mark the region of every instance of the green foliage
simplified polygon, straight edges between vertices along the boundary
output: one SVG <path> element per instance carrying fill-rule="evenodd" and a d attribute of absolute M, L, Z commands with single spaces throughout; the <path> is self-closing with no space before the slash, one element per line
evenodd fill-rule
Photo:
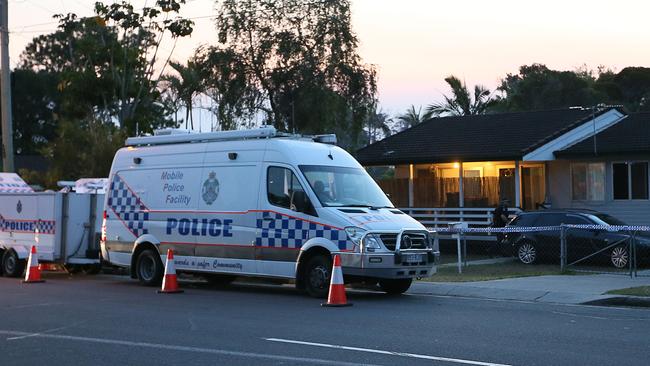
<path fill-rule="evenodd" d="M 282 130 L 310 133 L 318 133 L 328 131 L 345 131 L 351 145 L 356 145 L 376 95 L 376 74 L 374 68 L 363 63 L 357 53 L 358 41 L 351 28 L 349 0 L 320 1 L 316 0 L 275 0 L 253 1 L 224 0 L 218 3 L 217 30 L 219 45 L 208 52 L 213 56 L 210 65 L 218 97 L 221 103 L 234 103 L 227 107 L 223 117 L 264 115 L 267 122 Z M 232 95 L 222 88 L 232 82 L 238 87 Z M 237 95 L 243 99 L 231 98 Z"/>
<path fill-rule="evenodd" d="M 626 67 L 617 74 L 607 73 L 600 75 L 596 83 L 595 87 L 607 95 L 608 103 L 619 103 L 624 104 L 630 111 L 650 111 L 650 68 L 640 67 Z"/>
<path fill-rule="evenodd" d="M 74 14 L 54 15 L 59 21 L 58 31 L 37 37 L 29 44 L 20 56 L 20 69 L 45 70 L 59 76 L 59 90 L 62 95 L 61 114 L 70 120 L 81 119 L 98 119 L 108 123 L 115 120 L 131 135 L 141 131 L 149 132 L 154 128 L 171 124 L 165 117 L 157 78 L 154 74 L 154 65 L 158 60 L 158 51 L 163 34 L 169 34 L 174 38 L 188 36 L 192 30 L 192 21 L 175 16 L 183 1 L 157 1 L 154 8 L 145 7 L 139 13 L 126 1 L 105 5 L 100 2 L 95 3 L 95 17 L 79 18 Z"/>
<path fill-rule="evenodd" d="M 367 119 L 367 124 L 366 133 L 367 141 L 363 141 L 369 144 L 390 136 L 393 132 L 392 128 L 394 124 L 394 122 L 390 116 L 382 111 L 377 109 L 376 105 L 374 105 Z"/>
<path fill-rule="evenodd" d="M 617 105 L 624 105 L 629 111 L 645 111 L 650 110 L 650 68 L 638 67 L 627 67 L 617 73 L 601 66 L 596 72 L 583 67 L 573 71 L 562 71 L 552 70 L 541 64 L 534 64 L 521 66 L 518 74 L 508 74 L 502 81 L 501 85 L 498 89 L 504 94 L 495 109 L 507 111 L 520 111 L 565 108 L 576 106 L 588 107 L 600 104 Z"/>
<path fill-rule="evenodd" d="M 400 129 L 402 130 L 407 129 L 416 125 L 432 117 L 432 113 L 429 111 L 422 112 L 422 108 L 421 106 L 416 109 L 414 105 L 411 105 L 406 112 L 398 116 L 398 120 L 400 124 Z"/>
<path fill-rule="evenodd" d="M 534 64 L 529 66 L 525 65 L 520 67 L 518 74 L 509 74 L 503 79 L 499 90 L 506 94 L 500 102 L 500 109 L 512 111 L 521 111 L 565 108 L 573 106 L 591 106 L 606 101 L 603 95 L 593 88 L 595 81 L 591 73 L 551 70 L 541 64 Z"/>
<path fill-rule="evenodd" d="M 221 130 L 230 130 L 238 128 L 241 122 L 249 121 L 253 119 L 258 107 L 261 103 L 261 94 L 254 84 L 249 83 L 247 76 L 247 70 L 239 54 L 232 50 L 224 47 L 210 46 L 197 49 L 194 59 L 196 64 L 200 66 L 203 79 L 204 93 L 213 100 L 216 106 L 212 112 L 216 115 L 218 124 Z"/>
<path fill-rule="evenodd" d="M 103 122 L 98 120 L 80 121 L 61 120 L 58 126 L 56 139 L 49 144 L 43 150 L 43 155 L 51 161 L 51 167 L 43 183 L 46 187 L 54 187 L 57 180 L 75 180 L 81 177 L 104 177 L 108 176 L 114 154 L 123 144 L 126 137 L 125 133 L 113 124 Z"/>
<path fill-rule="evenodd" d="M 14 130 L 14 147 L 17 154 L 30 155 L 37 154 L 48 142 L 52 141 L 56 134 L 56 127 L 61 97 L 57 90 L 58 80 L 56 74 L 43 71 L 24 70 L 18 69 L 12 72 L 12 106 Z"/>
<path fill-rule="evenodd" d="M 204 69 L 193 60 L 188 60 L 187 65 L 176 62 L 170 62 L 169 64 L 176 74 L 167 74 L 162 77 L 162 83 L 171 96 L 176 98 L 182 103 L 185 108 L 185 128 L 188 128 L 188 121 L 190 124 L 190 129 L 194 129 L 192 113 L 195 98 L 205 90 L 205 86 L 203 82 L 204 78 Z M 178 124 L 177 117 L 174 122 Z"/>
<path fill-rule="evenodd" d="M 164 103 L 170 100 L 164 97 L 159 89 L 160 72 L 154 71 L 154 65 L 165 67 L 170 58 L 160 60 L 159 51 L 164 34 L 174 39 L 191 35 L 193 22 L 177 15 L 185 0 L 156 0 L 153 6 L 136 9 L 126 0 L 106 5 L 100 2 L 95 3 L 95 17 L 79 18 L 74 14 L 56 15 L 60 23 L 56 32 L 34 38 L 21 55 L 16 77 L 20 77 L 32 84 L 42 81 L 40 88 L 32 85 L 18 98 L 21 104 L 16 110 L 19 138 L 25 138 L 18 146 L 30 153 L 41 151 L 51 160 L 52 168 L 42 180 L 48 187 L 60 179 L 76 179 L 82 177 L 102 177 L 108 174 L 114 152 L 123 142 L 124 137 L 175 124 L 168 117 L 171 108 Z M 14 88 L 20 92 L 19 86 Z"/>
<path fill-rule="evenodd" d="M 426 114 L 431 116 L 450 115 L 459 116 L 485 114 L 495 104 L 495 100 L 488 89 L 480 85 L 475 85 L 473 96 L 466 84 L 456 77 L 452 75 L 445 78 L 452 91 L 452 96 L 443 95 L 444 103 L 434 103 L 429 105 L 426 110 Z"/>

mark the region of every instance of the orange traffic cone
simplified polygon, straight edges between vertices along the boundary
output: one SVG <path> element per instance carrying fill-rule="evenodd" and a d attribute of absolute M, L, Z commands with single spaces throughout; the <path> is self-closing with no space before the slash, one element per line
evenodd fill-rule
<path fill-rule="evenodd" d="M 39 267 L 37 254 L 36 247 L 32 245 L 28 261 L 28 266 L 25 277 L 23 283 L 40 283 L 45 281 L 41 279 L 41 275 Z"/>
<path fill-rule="evenodd" d="M 320 304 L 321 306 L 332 307 L 336 307 L 351 306 L 353 303 L 348 303 L 346 297 L 345 288 L 341 266 L 341 260 L 338 254 L 334 256 L 334 259 L 330 284 L 328 299 L 327 303 Z"/>
<path fill-rule="evenodd" d="M 184 291 L 178 288 L 177 278 L 174 261 L 173 251 L 170 249 L 168 249 L 166 262 L 161 291 L 160 289 L 157 293 L 180 293 Z"/>

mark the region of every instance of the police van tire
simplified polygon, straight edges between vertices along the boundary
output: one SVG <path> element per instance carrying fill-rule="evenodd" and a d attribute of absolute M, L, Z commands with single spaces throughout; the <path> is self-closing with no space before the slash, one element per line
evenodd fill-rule
<path fill-rule="evenodd" d="M 382 291 L 383 291 L 390 295 L 398 295 L 403 293 L 407 291 L 410 287 L 412 283 L 412 278 L 407 278 L 405 279 L 383 279 L 379 280 L 379 285 Z"/>
<path fill-rule="evenodd" d="M 13 250 L 6 250 L 2 258 L 2 272 L 5 276 L 10 277 L 20 277 L 24 272 L 26 261 L 19 259 L 17 253 Z"/>
<path fill-rule="evenodd" d="M 141 284 L 148 286 L 157 286 L 161 284 L 164 271 L 163 265 L 158 252 L 151 249 L 144 249 L 138 256 L 136 263 L 136 275 Z"/>
<path fill-rule="evenodd" d="M 316 255 L 308 260 L 305 270 L 303 274 L 304 278 L 305 289 L 308 295 L 317 298 L 325 298 L 328 296 L 331 277 L 332 265 L 332 261 L 330 256 L 320 255 Z"/>

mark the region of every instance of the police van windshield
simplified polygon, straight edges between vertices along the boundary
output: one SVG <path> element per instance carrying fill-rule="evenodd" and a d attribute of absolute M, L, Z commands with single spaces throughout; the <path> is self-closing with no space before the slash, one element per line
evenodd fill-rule
<path fill-rule="evenodd" d="M 361 168 L 338 167 L 328 166 L 311 166 L 301 165 L 300 168 L 312 189 L 324 207 L 368 207 L 377 208 L 388 207 L 392 209 L 393 205 L 373 179 Z"/>

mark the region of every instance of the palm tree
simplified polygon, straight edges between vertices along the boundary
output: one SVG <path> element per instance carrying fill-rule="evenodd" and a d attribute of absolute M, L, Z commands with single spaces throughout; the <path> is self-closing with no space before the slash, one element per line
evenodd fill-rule
<path fill-rule="evenodd" d="M 452 75 L 444 79 L 452 89 L 452 96 L 443 95 L 444 99 L 444 103 L 435 103 L 431 104 L 427 107 L 426 112 L 436 116 L 443 115 L 451 115 L 456 116 L 484 114 L 497 102 L 492 96 L 490 91 L 485 87 L 477 84 L 474 88 L 474 95 L 472 96 L 466 84 L 456 77 Z"/>
<path fill-rule="evenodd" d="M 398 116 L 397 118 L 401 125 L 401 129 L 404 130 L 414 126 L 432 117 L 432 113 L 427 110 L 423 114 L 421 106 L 416 110 L 414 105 L 411 105 L 404 114 Z"/>
<path fill-rule="evenodd" d="M 172 61 L 168 64 L 176 71 L 176 75 L 166 74 L 162 79 L 166 84 L 170 94 L 176 96 L 183 104 L 186 110 L 185 121 L 185 128 L 188 128 L 188 121 L 190 124 L 190 129 L 194 129 L 192 112 L 194 105 L 194 99 L 205 90 L 201 69 L 199 64 L 189 59 L 186 65 Z"/>
<path fill-rule="evenodd" d="M 375 107 L 368 117 L 368 124 L 367 129 L 368 143 L 370 144 L 379 140 L 386 137 L 390 136 L 392 133 L 390 126 L 392 123 L 392 119 L 385 113 L 380 110 L 378 111 Z"/>

